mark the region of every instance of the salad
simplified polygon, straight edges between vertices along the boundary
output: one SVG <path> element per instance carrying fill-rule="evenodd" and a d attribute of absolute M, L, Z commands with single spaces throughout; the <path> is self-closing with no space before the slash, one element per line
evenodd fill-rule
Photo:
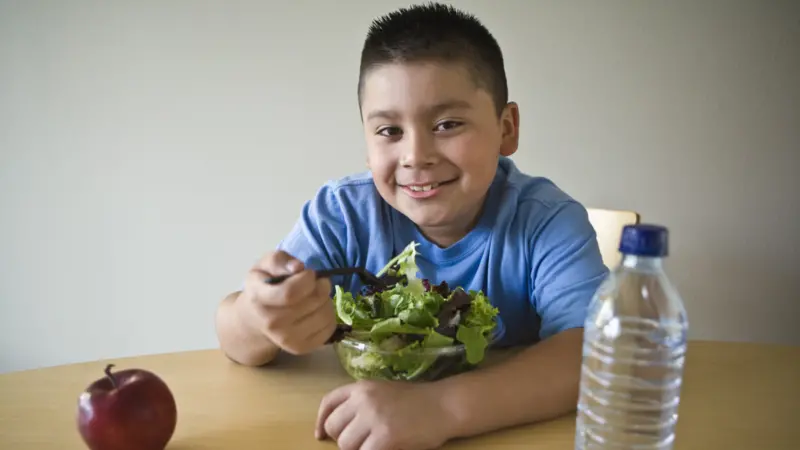
<path fill-rule="evenodd" d="M 341 362 L 349 374 L 357 379 L 431 380 L 469 369 L 482 361 L 495 328 L 498 311 L 481 291 L 467 291 L 459 287 L 451 289 L 445 281 L 433 286 L 427 279 L 419 279 L 416 261 L 418 243 L 412 242 L 401 253 L 388 262 L 377 275 L 389 285 L 384 290 L 368 285 L 357 295 L 344 291 L 341 286 L 335 286 L 334 302 L 339 326 L 336 346 Z"/>

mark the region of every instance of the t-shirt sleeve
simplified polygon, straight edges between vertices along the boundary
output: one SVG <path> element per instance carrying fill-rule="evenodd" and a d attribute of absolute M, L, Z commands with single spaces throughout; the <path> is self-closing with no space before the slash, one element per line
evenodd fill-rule
<path fill-rule="evenodd" d="M 317 270 L 326 268 L 346 266 L 347 231 L 339 199 L 335 187 L 326 184 L 316 194 L 314 198 L 304 204 L 300 216 L 287 236 L 278 243 L 277 249 L 282 250 L 303 262 L 307 268 Z"/>
<path fill-rule="evenodd" d="M 535 238 L 532 253 L 532 272 L 533 304 L 541 320 L 540 337 L 543 340 L 567 329 L 583 327 L 589 304 L 593 295 L 608 273 L 608 268 L 604 265 L 596 238 L 596 233 L 589 220 L 587 210 L 578 202 L 569 202 L 557 208 Z"/>

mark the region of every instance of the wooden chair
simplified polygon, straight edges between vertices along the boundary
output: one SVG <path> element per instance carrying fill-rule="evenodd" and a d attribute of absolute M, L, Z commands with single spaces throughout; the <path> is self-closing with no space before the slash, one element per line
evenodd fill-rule
<path fill-rule="evenodd" d="M 589 219 L 596 232 L 599 245 L 604 264 L 610 268 L 616 267 L 620 262 L 622 257 L 618 249 L 620 239 L 623 228 L 627 225 L 640 223 L 640 216 L 637 212 L 631 211 L 603 209 L 597 208 L 587 208 Z"/>

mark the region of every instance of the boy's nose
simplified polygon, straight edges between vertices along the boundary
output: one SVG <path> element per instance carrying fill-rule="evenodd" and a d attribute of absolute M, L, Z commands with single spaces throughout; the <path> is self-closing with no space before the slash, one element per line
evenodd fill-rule
<path fill-rule="evenodd" d="M 407 141 L 400 161 L 403 167 L 410 168 L 423 167 L 432 165 L 436 163 L 438 159 L 438 153 L 432 140 L 423 133 L 413 133 Z"/>

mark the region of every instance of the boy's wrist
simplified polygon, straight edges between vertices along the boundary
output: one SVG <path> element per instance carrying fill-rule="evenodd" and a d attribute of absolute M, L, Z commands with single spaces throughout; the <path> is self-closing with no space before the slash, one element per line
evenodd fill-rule
<path fill-rule="evenodd" d="M 432 386 L 438 393 L 443 416 L 441 425 L 444 429 L 448 440 L 465 437 L 469 435 L 468 431 L 470 427 L 469 421 L 470 417 L 469 406 L 467 400 L 471 394 L 464 387 L 464 377 L 460 376 L 456 376 L 435 382 Z"/>

